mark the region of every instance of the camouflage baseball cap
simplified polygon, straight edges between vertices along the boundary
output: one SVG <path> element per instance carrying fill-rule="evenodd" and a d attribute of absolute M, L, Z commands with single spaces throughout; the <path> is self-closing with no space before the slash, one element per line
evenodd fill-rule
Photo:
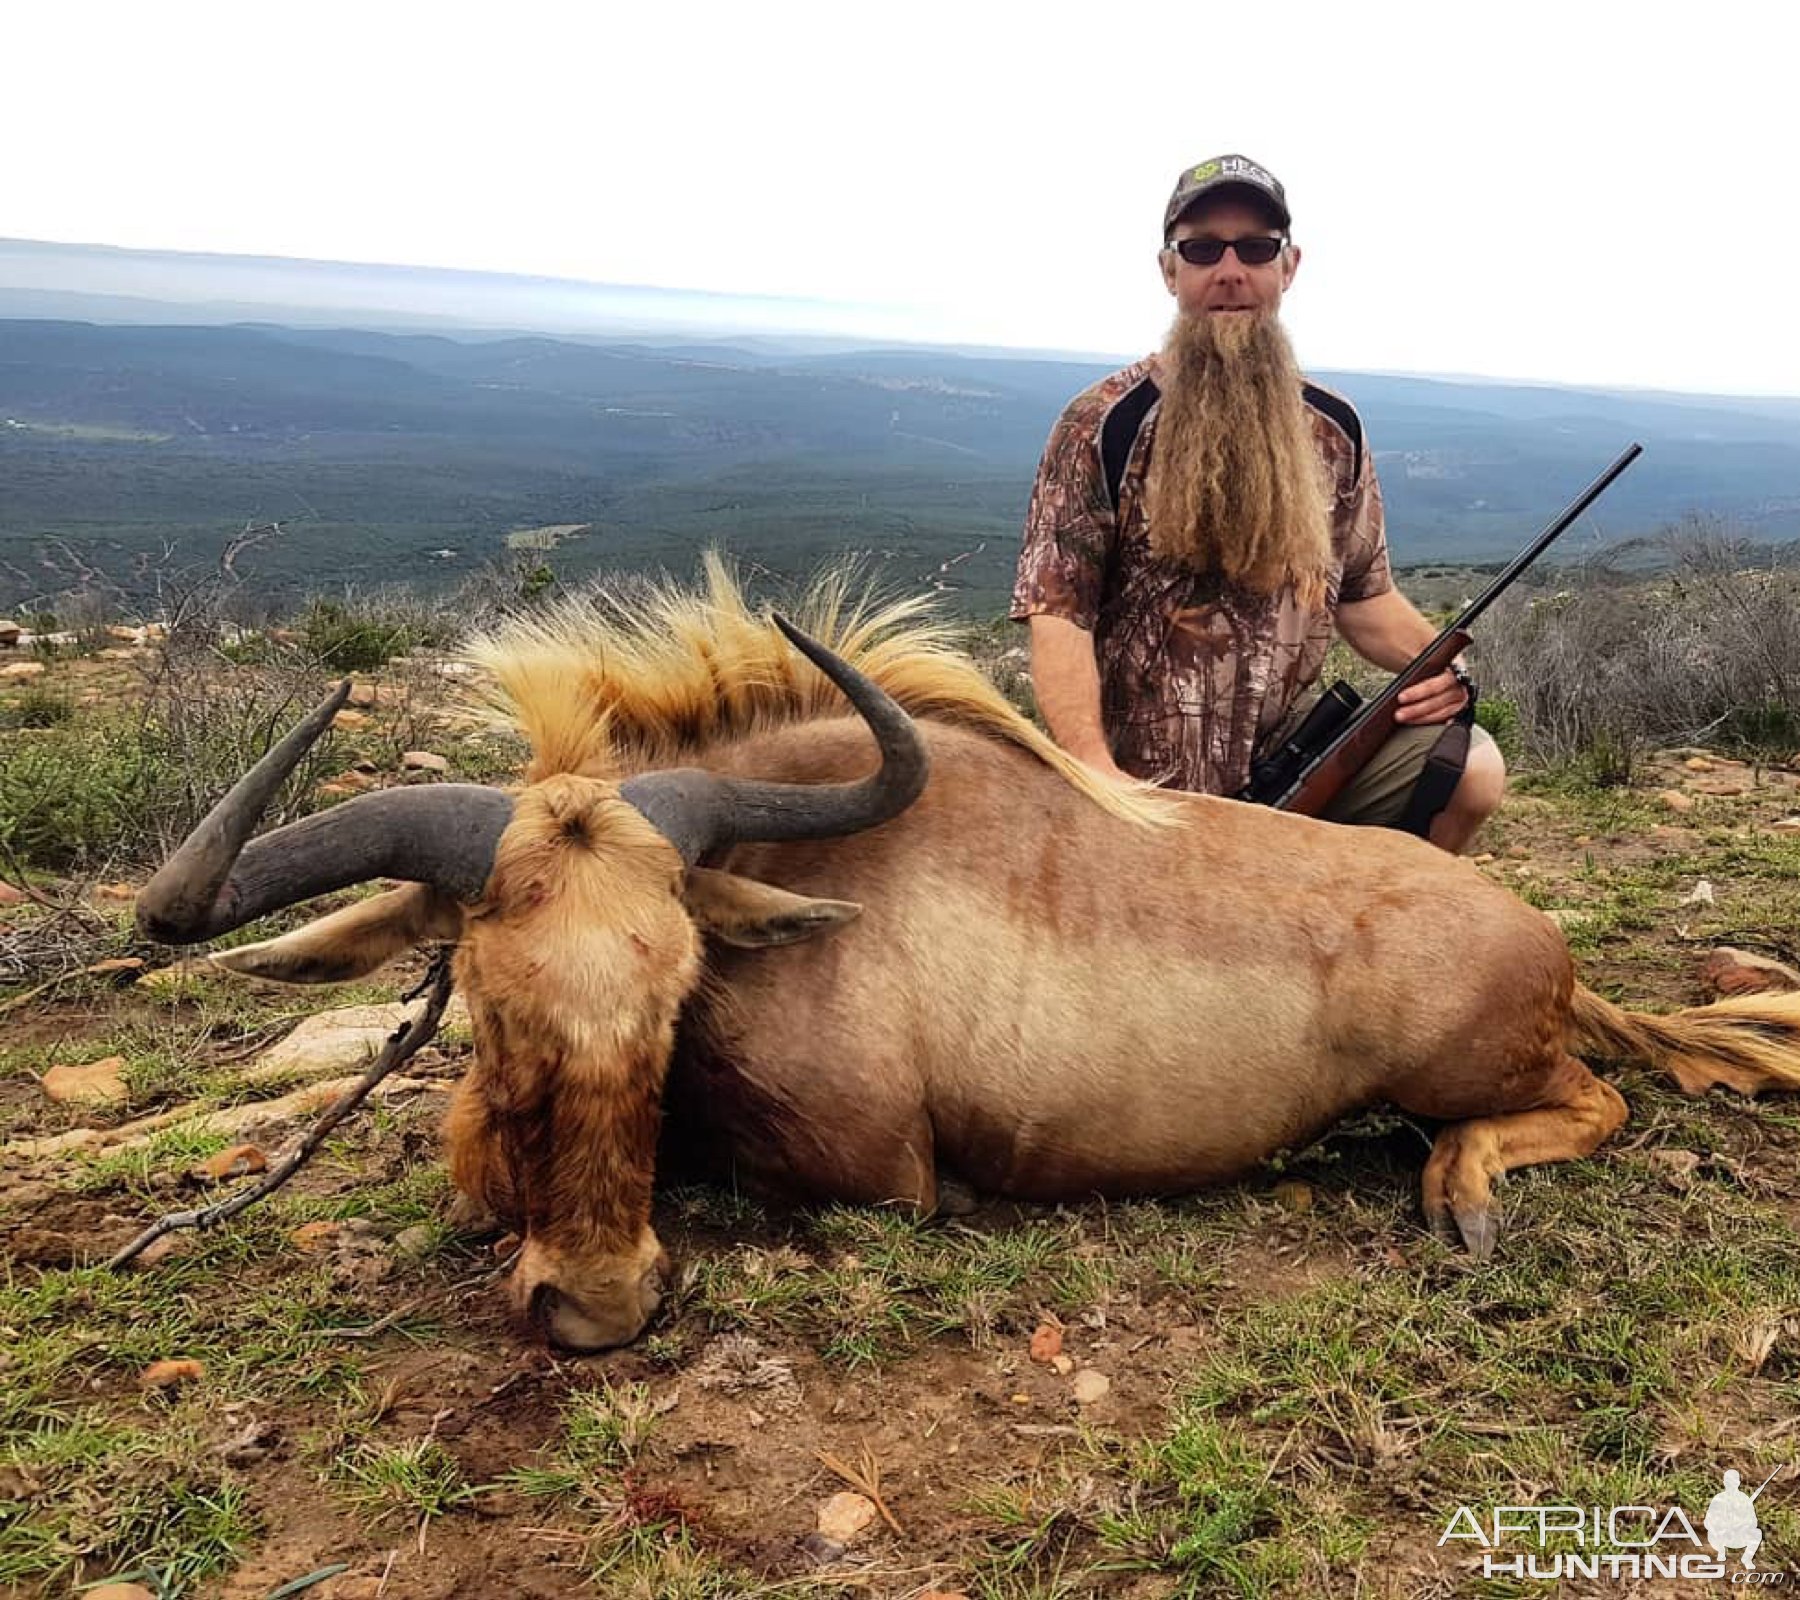
<path fill-rule="evenodd" d="M 1239 154 L 1229 154 L 1204 161 L 1183 171 L 1180 175 L 1165 212 L 1164 235 L 1166 240 L 1180 216 L 1201 199 L 1217 191 L 1234 187 L 1252 190 L 1271 210 L 1279 227 L 1285 230 L 1292 225 L 1283 186 L 1267 169 Z"/>

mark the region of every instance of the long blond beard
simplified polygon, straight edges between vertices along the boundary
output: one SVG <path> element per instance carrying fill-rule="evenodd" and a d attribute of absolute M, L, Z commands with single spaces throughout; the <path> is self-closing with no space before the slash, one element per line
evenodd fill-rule
<path fill-rule="evenodd" d="M 1146 487 L 1147 535 L 1154 554 L 1267 595 L 1293 583 L 1303 603 L 1315 603 L 1324 590 L 1332 556 L 1326 470 L 1302 397 L 1302 379 L 1285 332 L 1273 316 L 1258 314 L 1178 316 L 1165 345 L 1159 381 L 1162 393 Z"/>

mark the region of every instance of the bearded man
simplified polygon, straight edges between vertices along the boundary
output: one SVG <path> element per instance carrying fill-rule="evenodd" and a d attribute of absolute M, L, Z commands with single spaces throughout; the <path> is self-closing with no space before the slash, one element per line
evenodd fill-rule
<path fill-rule="evenodd" d="M 1247 783 L 1253 758 L 1275 748 L 1306 712 L 1334 627 L 1360 656 L 1392 672 L 1410 663 L 1438 632 L 1393 586 L 1374 461 L 1352 404 L 1302 377 L 1277 313 L 1301 263 L 1283 187 L 1261 166 L 1235 154 L 1183 172 L 1165 211 L 1160 270 L 1178 311 L 1163 351 L 1106 378 L 1071 401 L 1051 433 L 1028 512 L 1011 615 L 1030 622 L 1033 690 L 1050 731 L 1071 754 L 1103 773 L 1231 796 Z M 1463 849 L 1502 797 L 1505 770 L 1495 744 L 1478 728 L 1446 730 L 1472 706 L 1472 685 L 1461 664 L 1402 693 L 1393 737 L 1323 814 L 1330 820 L 1409 828 L 1452 852 Z"/>

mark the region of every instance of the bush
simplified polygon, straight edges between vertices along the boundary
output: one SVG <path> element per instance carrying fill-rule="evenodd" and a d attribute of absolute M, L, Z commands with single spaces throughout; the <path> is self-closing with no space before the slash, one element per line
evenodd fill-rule
<path fill-rule="evenodd" d="M 1653 575 L 1627 575 L 1603 563 L 1590 564 L 1554 593 L 1511 591 L 1498 602 L 1481 626 L 1479 677 L 1496 698 L 1511 705 L 1520 754 L 1546 765 L 1580 762 L 1602 781 L 1627 781 L 1647 748 L 1704 742 L 1754 755 L 1788 756 L 1800 743 L 1800 572 L 1752 560 L 1748 549 L 1709 525 L 1696 523 L 1664 535 L 1657 543 L 1669 566 Z"/>

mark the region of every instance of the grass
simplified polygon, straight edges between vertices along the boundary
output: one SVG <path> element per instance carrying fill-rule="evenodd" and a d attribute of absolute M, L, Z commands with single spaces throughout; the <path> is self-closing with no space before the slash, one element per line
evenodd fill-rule
<path fill-rule="evenodd" d="M 908 1538 L 859 1550 L 869 1572 L 929 1557 L 931 1582 L 989 1600 L 1106 1595 L 1309 1596 L 1394 1584 L 1397 1592 L 1482 1592 L 1436 1541 L 1453 1509 L 1542 1498 L 1704 1507 L 1723 1468 L 1800 1470 L 1790 1419 L 1800 1405 L 1800 1245 L 1791 1193 L 1800 1117 L 1793 1104 L 1684 1099 L 1636 1071 L 1621 1073 L 1633 1121 L 1593 1159 L 1508 1178 L 1501 1251 L 1485 1269 L 1425 1236 L 1416 1209 L 1427 1128 L 1374 1112 L 1237 1186 L 1179 1200 L 987 1211 L 968 1222 L 927 1223 L 868 1207 L 774 1217 L 740 1194 L 700 1188 L 662 1196 L 656 1222 L 678 1265 L 679 1283 L 656 1327 L 632 1350 L 595 1362 L 534 1362 L 478 1280 L 493 1260 L 452 1231 L 432 1105 L 375 1106 L 341 1130 L 295 1187 L 141 1273 L 14 1262 L 0 1286 L 0 1582 L 52 1591 L 133 1572 L 160 1594 L 204 1592 L 281 1526 L 298 1475 L 353 1554 L 413 1538 L 518 1541 L 520 1527 L 547 1528 L 568 1556 L 567 1583 L 609 1596 L 790 1599 L 834 1592 L 791 1548 L 815 1485 L 803 1478 L 752 1537 L 723 1526 L 694 1484 L 688 1367 L 716 1335 L 746 1333 L 798 1372 L 820 1444 L 861 1406 L 889 1420 L 954 1374 L 965 1387 L 943 1426 L 985 1449 L 976 1463 L 890 1433 Z M 1588 981 L 1661 1010 L 1689 999 L 1691 954 L 1720 939 L 1792 949 L 1800 839 L 1748 829 L 1733 802 L 1709 799 L 1681 818 L 1654 802 L 1654 783 L 1610 788 L 1568 769 L 1522 781 L 1493 834 L 1490 873 L 1563 919 Z M 125 1055 L 134 1114 L 191 1099 L 215 1106 L 280 1087 L 247 1084 L 245 1043 L 325 1004 L 394 998 L 391 982 L 280 996 L 206 975 L 166 995 L 68 987 L 69 1025 L 0 1048 L 0 1131 L 10 1138 L 64 1127 L 78 1114 L 45 1106 L 26 1079 L 56 1060 Z M 0 1199 L 0 1225 L 155 1213 L 193 1202 L 187 1169 L 226 1140 L 175 1127 L 136 1150 L 71 1159 L 35 1175 L 49 1199 Z M 1117 1408 L 1082 1411 L 1022 1352 L 1046 1315 L 1116 1381 Z M 477 1363 L 464 1408 L 497 1424 L 471 1445 L 401 1407 L 419 1373 L 466 1355 Z M 283 1418 L 302 1448 L 278 1483 L 221 1461 L 220 1436 L 245 1407 Z M 1784 1477 L 1760 1503 L 1771 1561 L 1800 1552 L 1792 1486 Z M 136 1374 L 167 1355 L 201 1360 L 205 1377 L 164 1399 L 141 1394 Z M 957 1509 L 921 1522 L 904 1499 L 921 1476 L 955 1482 Z M 317 1220 L 355 1223 L 351 1248 L 300 1249 L 292 1230 Z M 486 1399 L 517 1371 L 543 1409 Z M 135 948 L 116 922 L 95 935 L 109 955 Z M 392 1238 L 421 1227 L 425 1246 L 397 1260 Z M 1705 877 L 1718 893 L 1712 906 L 1678 904 Z M 400 1311 L 378 1338 L 344 1337 Z M 28 738 L 53 741 L 81 717 Z"/>

